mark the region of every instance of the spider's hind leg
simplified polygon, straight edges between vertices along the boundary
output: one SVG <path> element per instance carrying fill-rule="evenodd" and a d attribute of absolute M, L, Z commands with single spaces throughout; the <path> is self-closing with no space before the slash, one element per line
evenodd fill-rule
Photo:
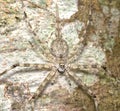
<path fill-rule="evenodd" d="M 21 65 L 18 63 L 16 63 L 14 64 L 5 70 L 0 73 L 0 77 L 1 76 L 13 69 L 14 69 L 19 66 Z"/>
<path fill-rule="evenodd" d="M 21 72 L 25 72 L 23 71 L 27 72 L 25 71 L 37 70 L 41 70 L 45 69 L 46 70 L 50 70 L 51 68 L 51 64 L 45 64 L 31 63 L 20 63 L 18 62 L 14 64 L 9 67 L 1 72 L 0 75 L 1 76 L 14 69 L 18 67 L 29 68 L 31 69 L 27 70 L 29 69 L 20 69 Z M 18 71 L 14 70 L 16 71 L 12 73 L 20 72 Z M 2 80 L 0 80 L 0 83 L 2 83 Z"/>
<path fill-rule="evenodd" d="M 80 79 L 74 74 L 70 72 L 68 71 L 70 70 L 66 70 L 67 74 L 79 87 L 92 99 L 94 103 L 95 111 L 99 111 L 98 108 L 98 103 L 96 97 L 92 91 L 80 80 L 82 79 Z"/>
<path fill-rule="evenodd" d="M 89 65 L 85 64 L 86 65 L 82 64 L 78 63 L 80 64 L 70 64 L 69 66 L 70 70 L 74 72 L 75 71 L 82 72 L 87 75 L 90 74 L 91 75 L 95 75 L 100 78 L 101 78 L 105 77 L 103 78 L 109 78 L 109 75 L 106 74 L 106 70 L 99 64 L 93 64 Z"/>
<path fill-rule="evenodd" d="M 57 70 L 56 69 L 52 69 L 52 70 L 43 81 L 40 85 L 37 90 L 30 99 L 29 102 L 34 104 L 39 97 L 39 95 L 40 97 L 45 88 L 52 79 L 56 74 Z"/>

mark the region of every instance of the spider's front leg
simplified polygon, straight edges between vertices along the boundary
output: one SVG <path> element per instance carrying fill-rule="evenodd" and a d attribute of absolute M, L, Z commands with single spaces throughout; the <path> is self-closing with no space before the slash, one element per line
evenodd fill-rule
<path fill-rule="evenodd" d="M 67 74 L 66 72 L 67 76 L 68 76 L 82 89 L 93 101 L 94 103 L 95 111 L 99 111 L 98 108 L 98 103 L 96 97 L 93 93 L 81 80 L 82 79 L 79 79 L 76 75 L 69 71 L 71 70 L 68 69 L 66 70 Z"/>
<path fill-rule="evenodd" d="M 30 99 L 29 102 L 34 102 L 38 99 L 39 95 L 40 97 L 43 91 L 47 85 L 56 74 L 57 71 L 54 67 L 52 70 L 43 81 L 40 85 L 37 90 Z"/>
<path fill-rule="evenodd" d="M 28 68 L 26 67 L 30 68 L 30 72 L 32 70 L 41 70 L 45 69 L 46 70 L 50 70 L 51 68 L 51 64 L 46 64 L 32 63 L 16 63 L 12 65 L 0 73 L 0 77 L 1 76 L 5 74 L 11 70 L 12 70 L 18 67 L 21 67 Z M 24 71 L 28 71 L 28 69 L 26 70 L 25 68 Z M 0 81 L 1 83 L 1 79 Z"/>

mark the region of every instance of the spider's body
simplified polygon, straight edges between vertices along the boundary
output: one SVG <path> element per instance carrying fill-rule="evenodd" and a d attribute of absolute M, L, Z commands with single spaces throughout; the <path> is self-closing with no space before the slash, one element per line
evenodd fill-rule
<path fill-rule="evenodd" d="M 53 56 L 54 56 L 56 63 L 57 63 L 55 67 L 57 68 L 58 72 L 62 74 L 63 73 L 65 72 L 66 62 L 67 64 L 67 59 L 66 59 L 68 55 L 68 51 L 69 49 L 66 41 L 61 38 L 60 39 L 56 39 L 51 43 L 51 47 L 50 51 Z"/>
<path fill-rule="evenodd" d="M 83 89 L 89 97 L 90 96 L 94 102 L 95 110 L 96 111 L 98 111 L 98 105 L 95 96 L 89 88 L 83 83 L 82 84 L 82 80 L 78 78 L 75 74 L 72 73 L 72 70 L 74 73 L 74 69 L 76 72 L 76 70 L 82 72 L 89 72 L 94 74 L 99 73 L 99 71 L 100 67 L 96 68 L 97 67 L 89 66 L 90 65 L 83 66 L 80 64 L 74 64 L 74 61 L 72 62 L 73 64 L 70 64 L 71 59 L 69 49 L 67 42 L 62 37 L 61 32 L 60 34 L 60 29 L 59 22 L 60 22 L 59 18 L 58 7 L 56 9 L 56 25 L 57 23 L 56 32 L 56 37 L 52 42 L 49 49 L 46 51 L 42 52 L 43 56 L 49 60 L 50 62 L 50 64 L 34 64 L 22 63 L 24 64 L 19 63 L 15 64 L 6 70 L 1 73 L 0 74 L 1 75 L 5 74 L 6 72 L 19 66 L 24 67 L 33 67 L 40 70 L 50 70 L 50 72 L 40 85 L 37 90 L 29 100 L 30 101 L 36 101 L 36 99 L 40 96 L 44 89 L 47 85 L 54 77 L 57 74 L 55 73 L 63 74 L 67 77 L 70 77 L 77 85 L 81 87 L 82 91 Z M 31 29 L 31 27 L 32 27 L 30 23 L 27 19 L 27 14 L 24 10 L 25 17 L 25 21 L 26 21 L 29 28 L 31 32 L 33 32 L 34 37 L 32 42 L 30 42 L 30 44 L 34 51 L 40 56 L 38 52 L 39 51 L 35 49 L 38 48 L 38 45 L 41 45 L 41 42 L 39 42 L 40 40 L 35 36 L 37 35 L 34 30 Z M 74 52 L 73 54 L 72 52 L 72 57 L 75 57 L 76 59 L 76 52 Z M 22 2 L 23 6 L 24 8 L 24 4 Z M 36 37 L 38 39 L 36 40 Z M 80 45 L 78 44 L 77 44 L 78 46 Z M 37 41 L 38 40 L 38 42 L 35 42 Z"/>
<path fill-rule="evenodd" d="M 56 20 L 56 24 L 57 22 L 56 27 L 56 39 L 52 41 L 50 49 L 50 53 L 54 56 L 56 63 L 57 63 L 55 67 L 56 67 L 58 72 L 61 74 L 63 74 L 65 72 L 67 61 L 68 56 L 69 52 L 69 48 L 67 42 L 63 39 L 60 31 L 60 27 L 59 22 L 60 24 L 59 16 L 58 7 L 56 4 L 56 17 L 57 15 Z"/>

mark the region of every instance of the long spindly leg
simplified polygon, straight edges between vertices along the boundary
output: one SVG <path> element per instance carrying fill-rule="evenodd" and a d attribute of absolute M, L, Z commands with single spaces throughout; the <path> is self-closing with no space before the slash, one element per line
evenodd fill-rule
<path fill-rule="evenodd" d="M 100 66 L 102 65 L 96 64 L 87 65 L 77 64 L 70 64 L 69 67 L 71 71 L 82 72 L 86 74 L 97 75 L 99 77 L 100 77 L 104 76 L 105 72 L 105 70 Z"/>
<path fill-rule="evenodd" d="M 52 79 L 56 74 L 57 70 L 56 69 L 52 69 L 52 70 L 43 81 L 40 85 L 37 90 L 30 99 L 29 102 L 32 103 L 30 102 L 36 103 L 34 102 L 38 99 L 39 95 L 40 97 L 42 93 L 45 88 Z"/>
<path fill-rule="evenodd" d="M 38 35 L 33 28 L 30 22 L 29 22 L 27 14 L 25 10 L 25 6 L 22 0 L 21 0 L 22 4 L 22 9 L 24 13 L 24 19 L 27 26 L 27 27 L 31 33 L 32 33 L 34 37 L 33 36 L 31 41 L 29 41 L 29 42 L 34 52 L 38 54 L 37 55 L 41 57 L 42 55 L 42 58 L 50 62 L 52 62 L 54 59 L 50 52 L 48 48 L 47 49 L 45 44 L 47 43 L 48 46 L 48 42 L 49 40 L 44 42 L 40 40 L 39 36 Z M 48 39 L 50 38 L 49 36 Z"/>
<path fill-rule="evenodd" d="M 29 41 L 30 44 L 32 49 L 37 55 L 37 56 L 42 57 L 42 59 L 48 62 L 53 63 L 54 62 L 54 58 L 53 57 L 48 49 L 49 48 L 42 49 L 44 48 L 38 47 L 42 44 L 38 44 L 38 46 L 34 41 L 33 39 L 33 41 Z M 35 44 L 36 44 L 36 45 L 35 46 Z"/>
<path fill-rule="evenodd" d="M 99 111 L 98 108 L 98 103 L 96 97 L 93 93 L 81 80 L 82 79 L 80 79 L 74 74 L 68 70 L 66 70 L 66 71 L 68 75 L 80 88 L 92 99 L 94 103 L 95 111 Z"/>
<path fill-rule="evenodd" d="M 90 39 L 91 34 L 93 34 L 94 33 L 95 35 L 95 32 L 93 24 L 92 13 L 93 10 L 91 9 L 93 9 L 92 6 L 93 5 L 92 0 L 86 1 L 88 2 L 87 4 L 85 0 L 85 9 L 88 10 L 88 11 L 86 16 L 87 20 L 85 20 L 83 29 L 80 31 L 77 30 L 78 34 L 79 42 L 74 46 L 72 51 L 69 55 L 68 59 L 69 63 L 72 63 L 78 60 L 79 59 L 81 54 L 82 54 L 86 47 L 88 42 Z"/>
<path fill-rule="evenodd" d="M 71 63 L 69 64 L 73 63 L 79 59 L 81 54 L 82 54 L 86 46 L 87 45 L 82 44 L 81 48 L 80 46 L 80 42 L 74 46 L 68 57 L 68 63 Z"/>
<path fill-rule="evenodd" d="M 91 27 L 90 24 L 89 19 L 86 24 L 85 22 L 85 25 L 83 29 L 79 32 L 78 31 L 78 36 L 79 40 L 77 44 L 73 46 L 72 50 L 69 55 L 68 58 L 68 63 L 72 63 L 76 61 L 80 58 L 80 56 L 86 48 L 88 40 L 89 40 L 89 36 L 88 33 L 89 35 L 88 29 L 89 31 Z"/>
<path fill-rule="evenodd" d="M 29 42 L 31 46 L 33 51 L 39 56 L 43 58 L 43 59 L 48 61 L 49 62 L 53 62 L 54 59 L 49 50 L 50 49 L 46 47 L 46 42 L 48 46 L 48 44 L 45 40 L 45 42 L 41 41 L 36 33 L 32 28 L 32 24 L 31 26 L 30 21 L 29 23 L 27 19 L 26 21 L 28 26 L 29 26 L 29 30 L 31 31 L 34 36 L 34 38 L 33 36 L 31 41 L 29 41 Z M 27 18 L 27 13 L 26 16 Z"/>
<path fill-rule="evenodd" d="M 88 20 L 86 24 L 85 22 L 85 26 L 82 31 L 78 32 L 78 36 L 79 40 L 77 44 L 73 46 L 73 48 L 68 57 L 68 61 L 70 61 L 67 63 L 72 63 L 76 61 L 80 58 L 80 56 L 84 51 L 86 48 L 87 44 L 90 39 L 89 40 L 90 35 L 88 35 L 92 33 L 88 32 L 93 29 L 91 29 L 92 27 L 90 23 L 90 20 Z"/>
<path fill-rule="evenodd" d="M 58 78 L 59 74 L 60 73 L 56 73 L 56 74 L 52 80 L 51 81 L 51 85 L 54 85 L 56 82 Z"/>
<path fill-rule="evenodd" d="M 41 70 L 45 69 L 46 70 L 50 70 L 52 66 L 51 64 L 44 64 L 30 63 L 16 63 L 12 65 L 0 73 L 0 77 L 1 76 L 5 74 L 11 70 L 16 68 L 17 67 L 26 67 L 27 68 L 28 67 L 32 69 L 33 67 L 34 71 L 36 69 L 37 70 Z M 24 70 L 26 70 L 25 68 Z"/>

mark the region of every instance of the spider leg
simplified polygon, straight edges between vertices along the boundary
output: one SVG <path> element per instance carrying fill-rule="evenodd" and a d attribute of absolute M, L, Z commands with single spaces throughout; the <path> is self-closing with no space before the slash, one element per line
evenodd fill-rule
<path fill-rule="evenodd" d="M 0 77 L 1 76 L 13 69 L 14 69 L 19 66 L 21 65 L 18 63 L 16 63 L 14 64 L 0 73 Z"/>
<path fill-rule="evenodd" d="M 39 95 L 40 97 L 42 93 L 45 88 L 50 81 L 56 74 L 57 70 L 56 69 L 52 69 L 52 70 L 43 81 L 40 85 L 37 90 L 30 99 L 29 102 L 34 102 L 38 99 Z"/>
<path fill-rule="evenodd" d="M 22 49 L 16 48 L 6 48 L 2 47 L 1 49 L 3 50 L 0 50 L 0 53 L 8 53 L 9 52 L 10 53 L 16 51 L 21 51 L 21 52 L 26 50 L 28 48 L 20 48 Z"/>
<path fill-rule="evenodd" d="M 78 60 L 79 59 L 81 54 L 82 54 L 86 47 L 89 40 L 89 36 L 91 36 L 88 34 L 92 34 L 88 31 L 92 30 L 93 27 L 91 25 L 89 19 L 85 25 L 85 28 L 83 28 L 83 31 L 79 32 L 78 33 L 79 42 L 74 46 L 73 47 L 72 51 L 69 56 L 68 59 L 69 63 L 72 63 Z"/>
<path fill-rule="evenodd" d="M 73 63 L 79 59 L 80 57 L 80 56 L 84 50 L 86 46 L 87 45 L 82 45 L 80 49 L 80 44 L 78 44 L 80 43 L 76 44 L 73 48 L 72 52 L 69 54 L 68 59 L 68 63 Z"/>
<path fill-rule="evenodd" d="M 51 85 L 54 85 L 55 84 L 57 79 L 58 79 L 59 73 L 56 73 L 56 74 L 52 80 L 51 81 Z"/>
<path fill-rule="evenodd" d="M 27 69 L 27 67 L 36 69 L 37 71 L 37 69 L 40 70 L 44 70 L 42 69 L 49 70 L 51 69 L 51 64 L 43 64 L 31 63 L 33 64 L 29 63 L 16 63 L 14 64 L 5 70 L 0 73 L 0 77 L 1 76 L 5 74 L 11 70 L 16 68 L 17 67 L 26 67 Z M 24 70 L 26 70 L 25 68 Z"/>
<path fill-rule="evenodd" d="M 46 48 L 45 44 L 48 43 L 47 41 L 44 42 L 39 39 L 41 38 L 39 38 L 37 33 L 36 33 L 28 19 L 28 18 L 27 14 L 25 10 L 25 6 L 22 0 L 21 0 L 22 4 L 22 8 L 24 13 L 24 18 L 25 22 L 28 27 L 27 27 L 29 31 L 33 34 L 34 38 L 33 36 L 31 41 L 29 41 L 29 42 L 34 52 L 38 54 L 36 55 L 42 56 L 42 58 L 48 61 L 53 61 L 54 59 L 50 52 L 48 48 Z M 49 41 L 50 37 L 48 37 L 48 41 Z"/>
<path fill-rule="evenodd" d="M 81 80 L 82 79 L 80 79 L 74 74 L 69 72 L 69 70 L 66 70 L 66 71 L 68 75 L 80 88 L 92 99 L 94 103 L 95 111 L 99 111 L 98 108 L 98 103 L 96 97 L 93 93 Z"/>
<path fill-rule="evenodd" d="M 88 4 L 86 2 L 86 9 L 88 9 L 87 19 L 84 23 L 84 26 L 81 31 L 79 31 L 76 29 L 77 30 L 79 42 L 73 47 L 73 49 L 68 58 L 69 63 L 72 63 L 78 60 L 79 59 L 81 54 L 82 54 L 86 47 L 88 42 L 90 39 L 91 34 L 93 34 L 94 33 L 95 35 L 95 32 L 93 24 L 92 13 L 93 9 L 92 11 L 92 0 L 90 0 Z"/>
<path fill-rule="evenodd" d="M 85 25 L 81 31 L 79 31 L 76 29 L 77 30 L 79 42 L 75 45 L 75 47 L 74 45 L 72 50 L 68 57 L 69 63 L 74 63 L 72 62 L 78 61 L 76 60 L 80 58 L 79 57 L 83 52 L 85 49 L 85 48 L 87 45 L 88 40 L 87 31 L 89 29 L 90 25 L 90 21 L 88 18 L 88 20 L 85 24 L 84 22 Z"/>
<path fill-rule="evenodd" d="M 99 65 L 98 64 L 88 65 L 74 64 L 70 64 L 69 67 L 71 71 L 76 71 L 80 72 L 78 71 L 85 73 L 85 74 L 89 74 L 93 75 L 93 74 L 98 76 L 101 77 L 105 74 L 105 70 Z"/>
<path fill-rule="evenodd" d="M 91 29 L 88 29 L 92 27 L 91 26 L 89 22 L 89 19 L 86 24 L 85 22 L 85 27 L 81 30 L 83 31 L 78 32 L 77 30 L 78 34 L 79 41 L 75 46 L 74 45 L 72 50 L 68 57 L 69 64 L 70 63 L 72 63 L 76 61 L 80 58 L 80 56 L 83 52 L 85 49 L 87 45 L 88 39 L 89 41 L 89 36 L 87 34 L 88 32 L 86 31 Z"/>
<path fill-rule="evenodd" d="M 33 51 L 39 56 L 41 57 L 45 60 L 49 62 L 53 62 L 54 60 L 54 59 L 50 52 L 47 48 L 44 49 L 37 46 L 40 46 L 42 44 L 34 45 L 37 44 L 33 41 L 29 41 L 30 46 L 31 46 Z"/>

